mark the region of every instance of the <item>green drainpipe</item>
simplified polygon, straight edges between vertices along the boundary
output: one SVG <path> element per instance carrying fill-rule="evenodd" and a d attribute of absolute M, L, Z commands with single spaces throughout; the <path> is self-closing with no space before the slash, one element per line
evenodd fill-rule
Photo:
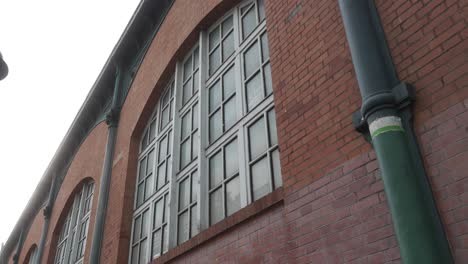
<path fill-rule="evenodd" d="M 19 260 L 23 246 L 25 238 L 25 237 L 27 233 L 24 227 L 19 237 L 19 238 L 16 251 L 13 257 L 13 264 L 19 264 Z"/>
<path fill-rule="evenodd" d="M 341 12 L 363 103 L 360 111 L 352 117 L 358 131 L 362 132 L 373 145 L 379 165 L 398 243 L 403 263 L 412 264 L 422 263 L 427 264 L 449 264 L 454 262 L 450 250 L 425 172 L 422 160 L 412 126 L 411 102 L 414 98 L 414 91 L 410 85 L 400 82 L 396 74 L 376 9 L 373 0 L 339 0 Z"/>
<path fill-rule="evenodd" d="M 37 249 L 36 263 L 32 263 L 35 264 L 40 264 L 41 262 L 45 246 L 50 224 L 50 219 L 52 210 L 55 200 L 57 181 L 57 176 L 55 173 L 52 181 L 46 207 L 43 209 L 44 219 L 43 227 L 41 231 L 41 234 L 39 242 Z"/>
<path fill-rule="evenodd" d="M 90 264 L 96 264 L 100 263 L 100 259 L 102 244 L 104 233 L 105 221 L 108 203 L 109 192 L 112 172 L 112 167 L 116 141 L 119 117 L 120 113 L 121 83 L 121 72 L 119 67 L 116 63 L 116 74 L 113 95 L 111 108 L 106 117 L 106 122 L 108 126 L 108 136 L 104 161 L 100 182 L 98 200 L 98 204 L 93 235 L 92 236 L 91 249 L 89 261 Z"/>

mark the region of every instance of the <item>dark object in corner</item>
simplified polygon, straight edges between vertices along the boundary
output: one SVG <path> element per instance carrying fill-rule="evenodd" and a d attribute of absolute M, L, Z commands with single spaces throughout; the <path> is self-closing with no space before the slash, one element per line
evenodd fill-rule
<path fill-rule="evenodd" d="M 1 52 L 0 54 L 0 80 L 3 80 L 8 74 L 8 66 L 5 61 L 4 62 Z"/>

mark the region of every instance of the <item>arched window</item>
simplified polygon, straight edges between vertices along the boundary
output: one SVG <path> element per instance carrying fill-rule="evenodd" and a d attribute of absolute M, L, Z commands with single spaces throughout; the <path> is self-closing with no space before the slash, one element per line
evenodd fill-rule
<path fill-rule="evenodd" d="M 186 241 L 200 232 L 274 190 L 282 185 L 272 86 L 270 61 L 263 0 L 250 0 L 242 3 L 227 13 L 206 31 L 200 33 L 199 41 L 176 66 L 174 76 L 164 90 L 142 135 L 140 149 L 129 263 L 147 263 L 173 247 Z"/>
<path fill-rule="evenodd" d="M 33 245 L 28 252 L 25 259 L 24 263 L 27 264 L 36 264 L 37 252 L 37 246 L 35 245 Z"/>
<path fill-rule="evenodd" d="M 91 210 L 94 184 L 91 182 L 86 182 L 83 186 L 76 194 L 74 197 L 72 206 L 71 206 L 63 223 L 59 236 L 56 249 L 55 264 L 83 263 L 84 252 L 85 248 Z"/>

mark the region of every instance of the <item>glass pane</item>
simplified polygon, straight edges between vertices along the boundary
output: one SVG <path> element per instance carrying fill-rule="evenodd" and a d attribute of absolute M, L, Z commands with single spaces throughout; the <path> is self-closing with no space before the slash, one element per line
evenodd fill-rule
<path fill-rule="evenodd" d="M 263 117 L 259 119 L 254 123 L 254 124 L 249 127 L 249 142 L 250 156 L 250 160 L 252 160 L 267 150 L 267 143 L 266 130 L 264 118 Z"/>
<path fill-rule="evenodd" d="M 239 171 L 238 161 L 237 144 L 237 140 L 234 140 L 225 147 L 225 167 L 226 177 L 229 177 L 233 175 Z"/>
<path fill-rule="evenodd" d="M 267 33 L 264 33 L 261 37 L 262 55 L 262 60 L 263 62 L 267 60 L 268 60 L 269 56 L 269 51 L 268 42 Z"/>
<path fill-rule="evenodd" d="M 191 57 L 184 63 L 183 72 L 184 72 L 183 77 L 184 77 L 183 80 L 186 81 L 190 76 L 192 72 L 192 57 Z"/>
<path fill-rule="evenodd" d="M 198 71 L 194 74 L 193 81 L 193 89 L 194 95 L 199 89 L 199 71 Z"/>
<path fill-rule="evenodd" d="M 152 174 L 146 179 L 145 194 L 145 200 L 150 196 L 152 195 L 153 191 L 153 185 L 154 181 L 153 174 Z"/>
<path fill-rule="evenodd" d="M 151 141 L 155 138 L 156 124 L 156 120 L 154 120 L 151 124 L 150 126 L 149 141 Z"/>
<path fill-rule="evenodd" d="M 253 199 L 256 200 L 262 197 L 266 194 L 270 192 L 269 166 L 267 158 L 265 157 L 257 162 L 253 165 L 251 171 L 252 183 Z"/>
<path fill-rule="evenodd" d="M 142 218 L 142 226 L 141 237 L 146 237 L 149 229 L 149 220 L 150 222 L 149 215 L 149 210 L 147 210 L 143 213 Z"/>
<path fill-rule="evenodd" d="M 191 202 L 195 202 L 197 199 L 198 190 L 199 190 L 198 186 L 199 182 L 198 171 L 196 171 L 192 173 L 192 187 L 191 198 Z"/>
<path fill-rule="evenodd" d="M 210 117 L 210 142 L 212 142 L 218 138 L 222 133 L 222 121 L 221 112 L 219 109 L 215 114 Z"/>
<path fill-rule="evenodd" d="M 133 238 L 134 243 L 135 241 L 140 239 L 141 231 L 141 215 L 135 219 L 134 225 Z"/>
<path fill-rule="evenodd" d="M 167 136 L 163 138 L 164 139 L 160 142 L 159 151 L 159 162 L 160 162 L 166 158 L 167 150 Z"/>
<path fill-rule="evenodd" d="M 188 80 L 183 86 L 183 104 L 181 105 L 185 105 L 185 103 L 187 103 L 192 96 L 192 86 L 191 88 L 192 83 L 191 80 Z"/>
<path fill-rule="evenodd" d="M 245 78 L 247 78 L 251 76 L 260 66 L 258 42 L 257 41 L 252 45 L 250 46 L 248 50 L 244 53 L 244 64 L 245 68 L 244 70 L 245 74 Z"/>
<path fill-rule="evenodd" d="M 223 98 L 224 100 L 228 98 L 231 94 L 235 93 L 236 89 L 235 74 L 234 67 L 231 67 L 223 76 Z"/>
<path fill-rule="evenodd" d="M 222 188 L 218 188 L 217 190 L 210 195 L 210 225 L 212 225 L 218 222 L 224 218 L 223 207 L 223 197 Z"/>
<path fill-rule="evenodd" d="M 164 107 L 169 103 L 171 95 L 171 88 L 168 88 L 165 92 L 163 96 L 162 102 L 162 106 Z M 172 83 L 170 85 L 172 88 Z"/>
<path fill-rule="evenodd" d="M 221 97 L 221 90 L 220 83 L 218 80 L 209 90 L 209 112 L 212 113 L 221 103 L 222 98 Z"/>
<path fill-rule="evenodd" d="M 264 0 L 258 0 L 258 4 L 259 12 L 260 21 L 263 21 L 265 18 L 265 13 Z"/>
<path fill-rule="evenodd" d="M 185 167 L 186 165 L 190 163 L 191 159 L 190 155 L 191 153 L 191 143 L 190 139 L 189 139 L 182 143 L 181 148 L 181 152 L 180 163 L 181 169 Z"/>
<path fill-rule="evenodd" d="M 219 27 L 216 27 L 211 33 L 210 31 L 209 38 L 209 49 L 210 51 L 219 43 L 220 37 Z"/>
<path fill-rule="evenodd" d="M 196 236 L 194 235 L 198 234 L 198 215 L 197 206 L 193 206 L 191 209 L 191 237 Z"/>
<path fill-rule="evenodd" d="M 198 128 L 198 122 L 199 116 L 198 107 L 198 103 L 194 105 L 192 111 L 192 131 Z"/>
<path fill-rule="evenodd" d="M 223 61 L 224 61 L 230 56 L 234 53 L 235 48 L 234 39 L 234 32 L 231 32 L 223 41 Z"/>
<path fill-rule="evenodd" d="M 160 199 L 160 200 L 156 202 L 155 208 L 154 219 L 154 224 L 153 229 L 161 226 L 163 222 L 164 212 L 164 199 Z"/>
<path fill-rule="evenodd" d="M 186 137 L 190 135 L 191 130 L 190 126 L 191 118 L 191 112 L 189 111 L 182 117 L 181 124 L 181 139 L 185 139 Z"/>
<path fill-rule="evenodd" d="M 153 234 L 152 247 L 152 256 L 153 258 L 159 256 L 161 252 L 161 236 L 162 230 L 158 230 Z"/>
<path fill-rule="evenodd" d="M 199 139 L 198 132 L 195 132 L 192 136 L 192 160 L 198 157 L 198 153 Z"/>
<path fill-rule="evenodd" d="M 140 181 L 144 178 L 146 174 L 145 170 L 146 166 L 146 157 L 144 157 L 140 162 L 139 174 L 138 181 Z"/>
<path fill-rule="evenodd" d="M 275 188 L 282 186 L 282 179 L 280 163 L 279 150 L 277 149 L 271 153 L 272 162 L 273 168 L 274 184 Z"/>
<path fill-rule="evenodd" d="M 138 261 L 139 249 L 138 245 L 135 245 L 132 249 L 132 258 L 131 263 L 134 264 L 138 264 Z"/>
<path fill-rule="evenodd" d="M 268 119 L 270 138 L 270 146 L 273 146 L 278 144 L 277 131 L 276 125 L 276 121 L 275 110 L 273 109 L 268 112 Z"/>
<path fill-rule="evenodd" d="M 147 264 L 147 242 L 148 240 L 146 239 L 140 243 L 140 254 L 139 263 L 142 264 Z"/>
<path fill-rule="evenodd" d="M 142 150 L 146 148 L 147 145 L 148 147 L 148 131 L 146 130 L 144 134 L 142 139 L 141 148 Z"/>
<path fill-rule="evenodd" d="M 226 184 L 226 212 L 228 216 L 234 213 L 240 209 L 240 193 L 239 180 L 239 176 L 237 176 Z"/>
<path fill-rule="evenodd" d="M 181 182 L 180 181 L 179 188 L 179 211 L 180 211 L 185 208 L 189 205 L 190 193 L 190 177 L 188 177 Z"/>
<path fill-rule="evenodd" d="M 199 49 L 198 48 L 194 51 L 193 55 L 194 57 L 194 61 L 193 68 L 195 70 L 199 68 Z"/>
<path fill-rule="evenodd" d="M 225 125 L 224 129 L 225 131 L 232 127 L 236 122 L 237 120 L 236 98 L 234 95 L 224 106 L 224 110 L 223 108 L 224 114 L 224 118 L 225 122 L 224 125 Z"/>
<path fill-rule="evenodd" d="M 248 110 L 249 110 L 253 109 L 256 105 L 262 101 L 264 97 L 264 93 L 262 88 L 261 77 L 260 73 L 257 73 L 251 80 L 247 82 L 246 86 L 247 98 Z"/>
<path fill-rule="evenodd" d="M 266 91 L 267 95 L 271 94 L 273 92 L 272 87 L 271 67 L 269 63 L 264 66 L 264 78 Z"/>
<path fill-rule="evenodd" d="M 255 28 L 257 23 L 256 18 L 256 12 L 255 8 L 251 8 L 242 18 L 242 22 L 243 38 L 246 38 Z"/>
<path fill-rule="evenodd" d="M 222 24 L 222 27 L 223 37 L 227 35 L 226 34 L 233 28 L 233 17 L 231 14 L 231 16 L 224 20 Z"/>
<path fill-rule="evenodd" d="M 137 206 L 141 205 L 143 203 L 144 199 L 144 190 L 145 186 L 144 182 L 143 182 L 138 185 L 137 196 Z"/>
<path fill-rule="evenodd" d="M 178 227 L 178 242 L 179 244 L 185 242 L 187 239 L 188 241 L 189 236 L 188 223 L 189 225 L 188 211 L 186 211 L 179 216 Z"/>
<path fill-rule="evenodd" d="M 148 155 L 147 165 L 147 169 L 146 173 L 147 175 L 153 172 L 154 168 L 154 164 L 155 154 L 154 148 Z"/>
<path fill-rule="evenodd" d="M 169 121 L 170 115 L 170 111 L 169 107 L 167 108 L 166 108 L 162 111 L 161 124 L 161 128 L 159 129 L 162 129 L 168 124 L 170 120 Z"/>
<path fill-rule="evenodd" d="M 221 63 L 220 52 L 220 47 L 218 46 L 213 52 L 213 53 L 209 55 L 209 71 L 210 75 L 214 73 L 217 70 Z"/>
<path fill-rule="evenodd" d="M 157 189 L 159 189 L 165 185 L 166 181 L 166 162 L 163 162 L 158 168 L 158 182 Z"/>
<path fill-rule="evenodd" d="M 209 159 L 209 164 L 210 184 L 210 188 L 211 188 L 217 185 L 222 182 L 223 178 L 222 163 L 222 158 L 221 151 L 219 152 Z"/>
<path fill-rule="evenodd" d="M 166 224 L 163 228 L 163 253 L 167 252 L 168 250 L 168 228 Z"/>

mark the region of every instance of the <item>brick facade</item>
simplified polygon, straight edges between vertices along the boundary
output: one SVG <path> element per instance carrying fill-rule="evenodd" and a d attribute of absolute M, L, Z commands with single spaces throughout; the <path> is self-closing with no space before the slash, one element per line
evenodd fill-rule
<path fill-rule="evenodd" d="M 283 179 L 283 187 L 241 210 L 154 261 L 177 263 L 400 263 L 399 251 L 376 158 L 371 146 L 352 126 L 351 115 L 360 107 L 361 99 L 337 1 L 265 0 L 275 103 Z M 415 127 L 426 169 L 456 263 L 468 262 L 468 5 L 464 0 L 383 1 L 376 2 L 396 70 L 401 80 L 413 84 L 417 91 L 414 107 Z M 122 109 L 115 152 L 108 208 L 100 263 L 128 263 L 137 163 L 139 137 L 154 105 L 173 70 L 175 64 L 193 45 L 201 29 L 205 29 L 240 1 L 176 0 L 171 8 L 150 47 L 137 73 Z M 85 178 L 95 181 L 93 205 L 85 257 L 86 264 L 88 259 L 107 135 L 106 124 L 100 123 L 81 146 L 63 182 L 52 212 L 50 227 L 42 263 L 52 263 L 54 258 L 52 246 L 73 193 Z M 32 223 L 20 259 L 21 264 L 31 245 L 38 243 L 43 221 L 43 214 L 38 214 Z"/>

